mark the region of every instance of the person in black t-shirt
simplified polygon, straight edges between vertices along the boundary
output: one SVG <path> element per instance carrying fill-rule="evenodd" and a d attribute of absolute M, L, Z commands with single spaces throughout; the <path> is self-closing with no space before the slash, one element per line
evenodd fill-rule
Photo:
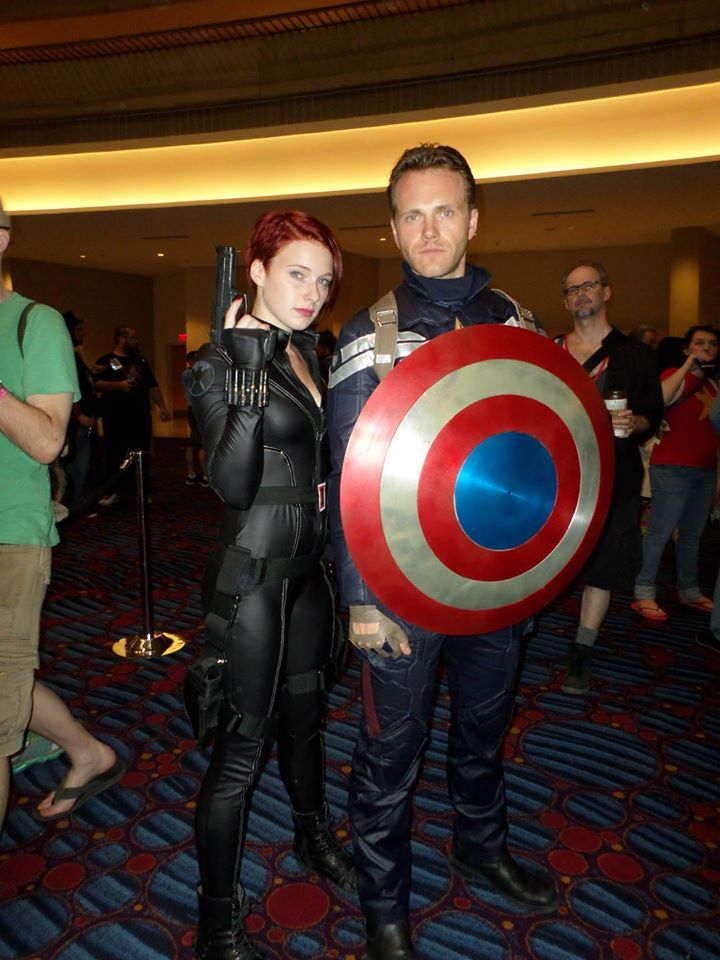
<path fill-rule="evenodd" d="M 101 404 L 107 477 L 112 477 L 131 450 L 149 451 L 152 438 L 151 402 L 158 406 L 163 420 L 170 420 L 170 414 L 151 367 L 139 351 L 137 331 L 133 328 L 123 326 L 115 329 L 113 351 L 98 358 L 95 366 L 96 388 L 102 399 Z M 117 502 L 117 493 L 111 493 L 99 502 L 103 507 Z"/>
<path fill-rule="evenodd" d="M 603 396 L 610 390 L 626 394 L 626 408 L 610 413 L 614 433 L 615 467 L 613 496 L 606 522 L 597 544 L 583 570 L 584 586 L 576 637 L 569 647 L 566 670 L 560 686 L 564 692 L 579 695 L 588 692 L 591 680 L 591 661 L 593 648 L 609 607 L 612 592 L 628 592 L 639 569 L 641 556 L 640 513 L 640 493 L 643 474 L 640 446 L 657 431 L 663 414 L 663 403 L 654 351 L 636 339 L 627 337 L 610 324 L 606 307 L 611 295 L 610 279 L 603 265 L 595 261 L 580 261 L 564 272 L 561 281 L 564 303 L 573 320 L 573 330 L 555 340 L 585 368 Z"/>

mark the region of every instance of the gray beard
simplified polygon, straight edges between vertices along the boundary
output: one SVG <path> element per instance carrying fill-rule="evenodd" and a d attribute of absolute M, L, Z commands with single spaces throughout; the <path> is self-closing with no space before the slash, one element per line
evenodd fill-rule
<path fill-rule="evenodd" d="M 581 319 L 588 319 L 596 315 L 597 310 L 591 306 L 587 307 L 576 310 L 574 314 L 576 318 Z"/>

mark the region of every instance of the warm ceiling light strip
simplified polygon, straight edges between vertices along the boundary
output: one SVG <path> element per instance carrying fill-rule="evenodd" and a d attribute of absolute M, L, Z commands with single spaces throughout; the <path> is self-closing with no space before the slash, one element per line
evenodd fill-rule
<path fill-rule="evenodd" d="M 707 160 L 720 157 L 720 82 L 702 85 L 451 118 L 430 119 L 372 127 L 264 137 L 216 143 L 201 143 L 98 152 L 0 158 L 0 191 L 9 212 L 28 213 L 240 201 L 371 192 L 384 188 L 389 169 L 406 146 L 429 140 L 454 144 L 467 156 L 479 181 L 493 181 Z"/>

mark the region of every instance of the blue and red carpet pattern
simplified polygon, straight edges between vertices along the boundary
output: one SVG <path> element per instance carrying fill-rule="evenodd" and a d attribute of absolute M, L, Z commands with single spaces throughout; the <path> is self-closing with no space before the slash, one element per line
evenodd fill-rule
<path fill-rule="evenodd" d="M 671 620 L 659 625 L 645 623 L 629 611 L 628 598 L 615 598 L 594 657 L 592 687 L 586 696 L 569 696 L 559 690 L 563 659 L 577 620 L 579 593 L 575 588 L 544 612 L 527 647 L 514 722 L 505 747 L 512 848 L 518 858 L 557 877 L 561 906 L 554 916 L 527 917 L 482 886 L 451 877 L 445 859 L 452 828 L 443 767 L 449 714 L 446 692 L 441 689 L 415 807 L 412 909 L 417 947 L 426 960 L 715 960 L 720 951 L 718 912 L 720 809 L 720 657 L 692 642 L 707 617 L 673 603 L 669 567 L 660 586 Z M 188 645 L 170 658 L 120 660 L 110 649 L 115 639 L 141 630 L 135 511 L 128 505 L 64 528 L 45 609 L 41 674 L 95 733 L 110 743 L 128 764 L 124 780 L 66 819 L 44 826 L 31 819 L 30 808 L 63 776 L 65 757 L 31 766 L 15 776 L 13 796 L 0 848 L 0 960 L 190 960 L 196 910 L 193 811 L 208 754 L 193 743 L 180 701 L 184 666 L 199 653 L 199 580 L 220 509 L 211 491 L 185 487 L 176 479 L 153 493 L 152 528 L 156 628 L 183 634 Z M 288 802 L 272 758 L 253 797 L 242 879 L 255 904 L 247 928 L 271 957 L 293 960 L 362 960 L 365 955 L 357 902 L 300 870 L 293 855 Z M 357 666 L 353 663 L 329 697 L 326 737 L 328 799 L 341 834 L 347 840 L 346 786 L 359 711 Z M 703 546 L 704 586 L 710 590 L 717 563 L 717 534 Z M 181 452 L 171 443 L 162 448 L 167 474 L 181 475 Z"/>

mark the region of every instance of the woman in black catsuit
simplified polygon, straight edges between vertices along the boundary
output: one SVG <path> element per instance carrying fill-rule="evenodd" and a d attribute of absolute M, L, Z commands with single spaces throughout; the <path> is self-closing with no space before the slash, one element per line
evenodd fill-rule
<path fill-rule="evenodd" d="M 238 301 L 228 309 L 221 346 L 204 346 L 193 366 L 192 405 L 202 430 L 208 480 L 226 506 L 218 543 L 202 584 L 208 650 L 225 659 L 223 701 L 212 757 L 197 801 L 196 830 L 200 877 L 196 955 L 199 960 L 252 960 L 262 956 L 244 932 L 239 868 L 243 842 L 245 802 L 272 738 L 277 738 L 279 768 L 292 805 L 296 855 L 302 864 L 347 889 L 355 889 L 352 860 L 331 832 L 324 796 L 321 726 L 324 687 L 337 642 L 332 586 L 321 557 L 326 535 L 324 476 L 324 423 L 313 334 L 306 330 L 334 302 L 342 267 L 339 246 L 328 228 L 303 212 L 291 211 L 264 214 L 255 225 L 244 261 L 256 293 L 252 312 L 240 317 Z"/>

